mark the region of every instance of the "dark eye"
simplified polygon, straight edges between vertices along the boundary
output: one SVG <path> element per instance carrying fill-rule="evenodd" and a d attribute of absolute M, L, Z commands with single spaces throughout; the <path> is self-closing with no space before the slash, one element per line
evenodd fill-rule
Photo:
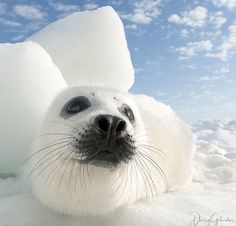
<path fill-rule="evenodd" d="M 90 104 L 89 99 L 83 96 L 78 96 L 80 97 L 76 97 L 72 99 L 65 105 L 64 109 L 65 113 L 70 114 L 74 114 L 85 110 L 90 107 L 91 103 Z"/>
<path fill-rule="evenodd" d="M 127 116 L 128 119 L 132 122 L 135 120 L 133 112 L 130 107 L 126 104 L 123 104 L 121 110 L 122 113 L 126 116 Z"/>

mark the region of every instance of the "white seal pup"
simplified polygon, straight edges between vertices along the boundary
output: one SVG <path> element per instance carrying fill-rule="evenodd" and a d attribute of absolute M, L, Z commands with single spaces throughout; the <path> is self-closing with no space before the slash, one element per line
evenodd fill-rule
<path fill-rule="evenodd" d="M 30 158 L 30 173 L 33 190 L 37 197 L 44 205 L 64 214 L 75 215 L 100 215 L 108 213 L 121 206 L 130 204 L 141 199 L 156 196 L 160 193 L 180 188 L 186 186 L 191 179 L 191 161 L 194 148 L 193 136 L 188 126 L 180 120 L 168 106 L 157 102 L 152 98 L 114 91 L 109 89 L 94 87 L 70 87 L 59 94 L 48 110 L 38 136 L 35 140 Z"/>

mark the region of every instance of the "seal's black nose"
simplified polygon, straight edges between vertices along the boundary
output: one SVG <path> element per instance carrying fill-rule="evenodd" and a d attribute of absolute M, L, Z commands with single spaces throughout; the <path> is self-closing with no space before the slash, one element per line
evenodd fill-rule
<path fill-rule="evenodd" d="M 113 138 L 117 136 L 122 132 L 126 130 L 126 122 L 122 119 L 116 116 L 108 115 L 100 115 L 96 117 L 94 123 L 95 128 L 101 133 L 107 136 L 110 136 L 110 138 Z"/>

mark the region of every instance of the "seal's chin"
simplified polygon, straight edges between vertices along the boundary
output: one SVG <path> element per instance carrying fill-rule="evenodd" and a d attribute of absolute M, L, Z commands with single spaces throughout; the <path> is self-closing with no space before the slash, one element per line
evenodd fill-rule
<path fill-rule="evenodd" d="M 97 156 L 91 161 L 91 165 L 92 164 L 99 167 L 112 168 L 116 167 L 120 162 L 120 161 L 111 151 L 107 150 L 102 150 L 104 151 L 99 152 Z"/>
<path fill-rule="evenodd" d="M 92 158 L 80 161 L 81 164 L 86 164 L 93 165 L 93 166 L 106 168 L 113 169 L 117 167 L 122 160 L 116 156 L 113 152 L 108 149 L 103 149 L 105 150 L 100 151 L 97 155 Z"/>

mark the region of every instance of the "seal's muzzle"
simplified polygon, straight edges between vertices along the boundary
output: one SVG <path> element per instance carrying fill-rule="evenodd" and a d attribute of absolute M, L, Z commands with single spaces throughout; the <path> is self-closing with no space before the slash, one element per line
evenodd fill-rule
<path fill-rule="evenodd" d="M 105 167 L 113 167 L 113 168 L 123 161 L 126 162 L 131 159 L 134 154 L 135 147 L 134 146 L 134 142 L 131 135 L 128 134 L 126 121 L 119 117 L 111 115 L 105 114 L 107 115 L 98 115 L 94 120 L 93 124 L 88 132 L 85 131 L 78 144 L 81 155 L 85 157 L 80 163 L 89 164 Z M 93 140 L 87 140 L 87 133 L 92 134 Z M 80 143 L 83 143 L 83 147 L 81 147 Z"/>

